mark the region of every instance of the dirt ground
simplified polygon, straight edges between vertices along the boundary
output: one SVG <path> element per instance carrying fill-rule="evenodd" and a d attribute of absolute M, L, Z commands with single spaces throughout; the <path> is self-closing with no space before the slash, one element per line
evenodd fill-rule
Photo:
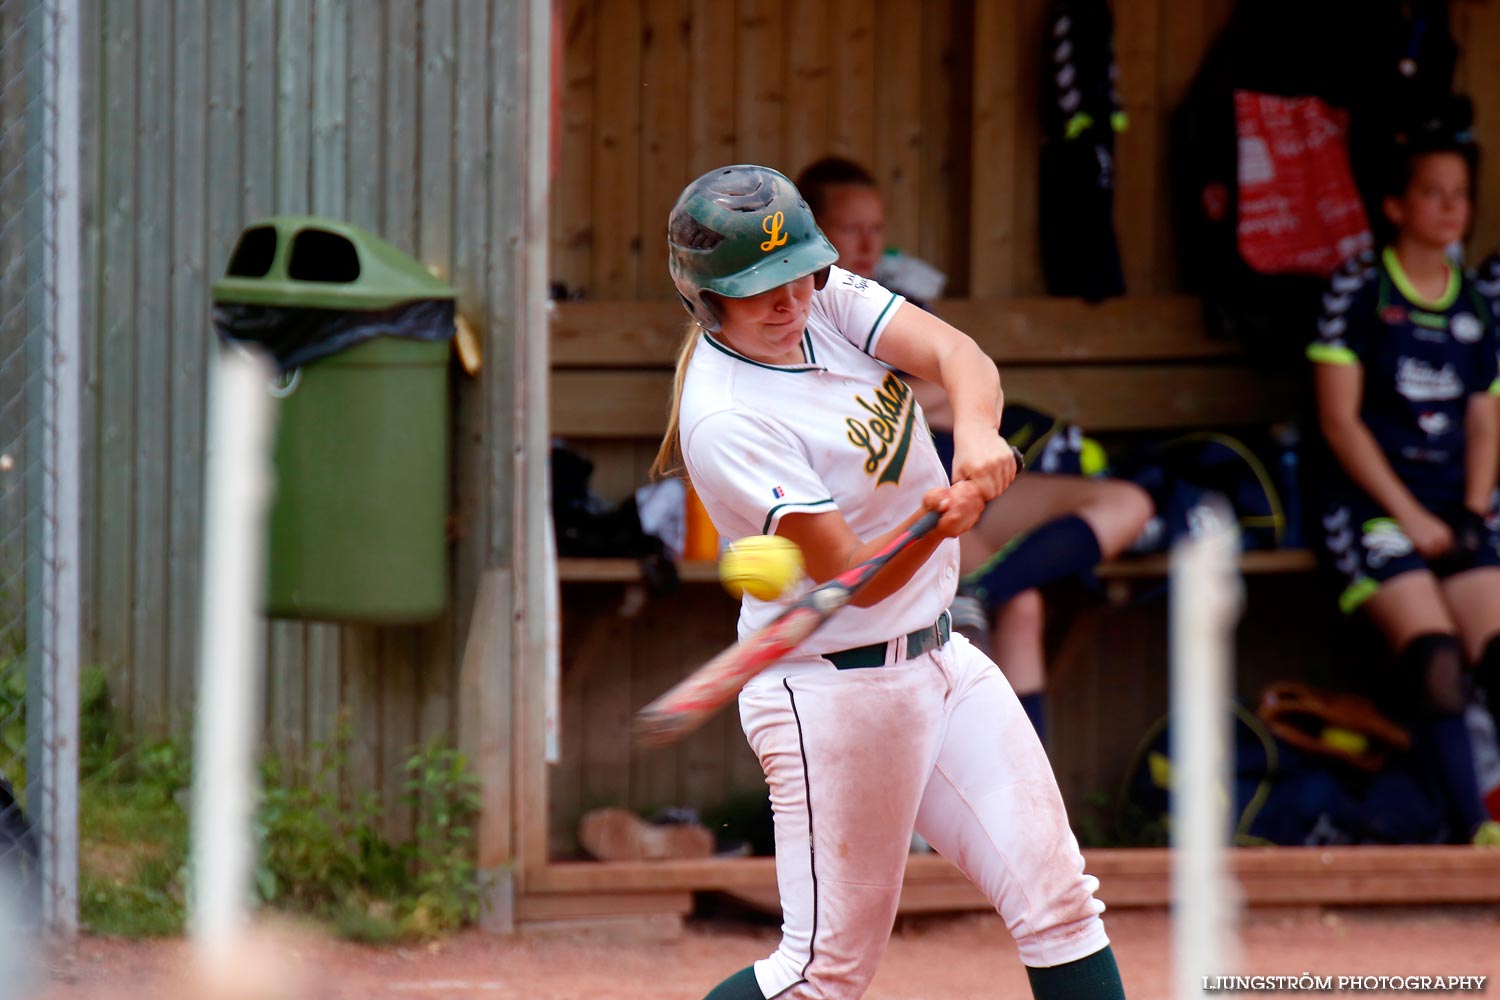
<path fill-rule="evenodd" d="M 275 951 L 303 981 L 302 997 L 335 1000 L 450 1000 L 700 998 L 719 978 L 767 953 L 777 938 L 774 926 L 733 919 L 693 920 L 679 940 L 650 943 L 582 934 L 525 940 L 500 940 L 472 933 L 425 946 L 379 949 L 302 937 L 278 939 Z M 1240 974 L 1274 975 L 1486 975 L 1485 995 L 1500 995 L 1500 907 L 1254 911 L 1242 926 Z M 1026 978 L 1000 921 L 994 916 L 908 918 L 899 925 L 868 997 L 872 1000 L 936 1000 L 1029 996 Z M 180 989 L 176 975 L 188 954 L 182 941 L 139 943 L 85 937 L 72 954 L 53 956 L 38 976 L 36 1000 L 115 1000 L 204 998 L 205 991 Z M 1169 997 L 1170 919 L 1161 911 L 1120 911 L 1105 915 L 1129 997 L 1148 1000 Z M 254 981 L 270 964 L 264 958 L 248 960 L 242 982 Z M 292 1000 L 299 993 L 292 982 L 282 982 L 270 992 L 280 1000 Z M 0 998 L 17 981 L 0 979 Z"/>

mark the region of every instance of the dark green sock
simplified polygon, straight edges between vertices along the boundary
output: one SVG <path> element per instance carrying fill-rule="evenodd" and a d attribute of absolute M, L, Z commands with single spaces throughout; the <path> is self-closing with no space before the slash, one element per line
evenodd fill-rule
<path fill-rule="evenodd" d="M 748 966 L 732 975 L 716 986 L 703 1000 L 766 1000 L 758 985 L 753 966 Z"/>
<path fill-rule="evenodd" d="M 1110 947 L 1106 946 L 1093 954 L 1073 962 L 1048 968 L 1026 968 L 1034 1000 L 1124 1000 L 1124 993 L 1117 966 Z"/>

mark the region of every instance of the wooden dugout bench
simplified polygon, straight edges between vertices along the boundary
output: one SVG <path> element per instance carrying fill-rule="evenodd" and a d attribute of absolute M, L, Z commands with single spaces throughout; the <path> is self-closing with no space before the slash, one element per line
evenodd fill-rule
<path fill-rule="evenodd" d="M 694 892 L 722 892 L 771 911 L 776 907 L 773 858 L 744 858 L 648 863 L 577 861 L 576 818 L 593 806 L 709 805 L 716 792 L 757 784 L 760 771 L 728 711 L 680 748 L 656 755 L 634 751 L 625 735 L 631 713 L 733 637 L 734 605 L 717 587 L 712 563 L 681 565 L 682 588 L 669 598 L 629 601 L 631 617 L 621 617 L 622 593 L 640 581 L 633 559 L 561 559 L 564 626 L 563 759 L 551 772 L 551 864 L 529 878 L 517 915 L 522 920 L 606 919 L 688 913 Z M 1185 295 L 1123 299 L 1095 305 L 1064 299 L 956 300 L 937 303 L 936 311 L 979 342 L 1001 367 L 1007 398 L 1046 409 L 1099 434 L 1261 426 L 1293 413 L 1293 386 L 1250 368 L 1237 344 L 1208 336 L 1200 301 Z M 662 433 L 684 313 L 672 302 L 601 301 L 557 303 L 552 328 L 552 434 L 594 460 L 593 490 L 615 500 L 642 484 Z M 1115 787 L 1139 734 L 1166 709 L 1164 608 L 1162 603 L 1123 612 L 1104 605 L 1071 616 L 1049 662 L 1050 752 L 1076 829 L 1094 807 L 1099 789 Z M 1234 863 L 1249 904 L 1500 902 L 1500 853 L 1441 847 L 1405 848 L 1257 848 L 1234 851 Z M 1332 599 L 1315 579 L 1313 554 L 1298 549 L 1243 554 L 1250 610 L 1236 643 L 1243 692 L 1325 655 L 1317 626 L 1255 618 L 1261 605 L 1325 608 Z M 1163 849 L 1095 847 L 1084 852 L 1110 906 L 1160 906 L 1169 900 L 1169 857 Z M 931 854 L 911 857 L 901 912 L 984 909 L 984 900 L 948 862 Z M 1121 559 L 1099 568 L 1099 578 L 1120 589 L 1153 584 L 1167 574 L 1165 556 Z"/>

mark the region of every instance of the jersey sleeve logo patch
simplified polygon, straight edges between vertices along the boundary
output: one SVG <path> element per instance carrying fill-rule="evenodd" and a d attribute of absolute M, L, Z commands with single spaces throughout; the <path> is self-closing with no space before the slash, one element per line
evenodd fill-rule
<path fill-rule="evenodd" d="M 786 492 L 782 486 L 778 485 L 773 487 L 771 491 L 773 498 L 778 499 L 785 498 Z"/>
<path fill-rule="evenodd" d="M 763 252 L 769 252 L 788 243 L 789 235 L 783 231 L 784 221 L 784 214 L 781 210 L 763 218 L 763 231 L 768 234 L 769 240 L 761 242 L 760 247 Z"/>
<path fill-rule="evenodd" d="M 868 475 L 878 475 L 877 484 L 899 483 L 909 451 L 914 428 L 915 404 L 910 387 L 892 372 L 887 375 L 879 388 L 874 392 L 874 404 L 858 395 L 854 400 L 869 416 L 847 418 L 848 439 L 865 453 L 863 468 Z"/>

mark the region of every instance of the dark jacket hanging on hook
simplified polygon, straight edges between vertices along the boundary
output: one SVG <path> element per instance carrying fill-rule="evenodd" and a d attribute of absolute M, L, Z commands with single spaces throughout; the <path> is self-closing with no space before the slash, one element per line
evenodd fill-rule
<path fill-rule="evenodd" d="M 1043 133 L 1039 197 L 1041 256 L 1044 275 L 1050 294 L 1083 297 L 1095 301 L 1124 293 L 1124 282 L 1114 223 L 1114 136 L 1128 124 L 1116 87 L 1112 16 L 1106 0 L 1054 0 L 1047 17 L 1043 65 Z"/>

